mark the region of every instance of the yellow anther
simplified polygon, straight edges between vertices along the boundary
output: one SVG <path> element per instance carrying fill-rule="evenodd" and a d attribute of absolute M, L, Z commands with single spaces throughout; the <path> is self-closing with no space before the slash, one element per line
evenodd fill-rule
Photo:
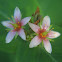
<path fill-rule="evenodd" d="M 10 19 L 9 17 L 8 19 Z"/>
<path fill-rule="evenodd" d="M 52 29 L 54 29 L 53 27 Z"/>
<path fill-rule="evenodd" d="M 19 22 L 18 21 L 18 23 L 19 23 Z"/>
<path fill-rule="evenodd" d="M 42 30 L 42 29 L 41 28 L 41 30 Z"/>
<path fill-rule="evenodd" d="M 15 29 L 16 29 L 16 28 L 15 27 Z"/>
<path fill-rule="evenodd" d="M 46 27 L 46 24 L 45 25 Z"/>
<path fill-rule="evenodd" d="M 42 36 L 43 38 L 43 35 Z"/>
<path fill-rule="evenodd" d="M 45 38 L 45 40 L 46 40 L 46 39 Z"/>
<path fill-rule="evenodd" d="M 12 17 L 13 17 L 13 16 L 12 15 Z"/>

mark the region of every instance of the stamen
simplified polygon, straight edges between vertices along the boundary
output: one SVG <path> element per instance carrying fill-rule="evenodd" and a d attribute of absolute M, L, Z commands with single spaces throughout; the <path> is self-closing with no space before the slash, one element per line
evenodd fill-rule
<path fill-rule="evenodd" d="M 47 37 L 45 36 L 44 36 L 42 37 Z"/>
<path fill-rule="evenodd" d="M 52 29 L 54 29 L 53 27 Z"/>
<path fill-rule="evenodd" d="M 10 19 L 9 17 L 8 19 Z"/>
<path fill-rule="evenodd" d="M 46 39 L 45 38 L 45 40 L 46 40 Z"/>
<path fill-rule="evenodd" d="M 43 35 L 42 36 L 43 38 Z"/>
<path fill-rule="evenodd" d="M 46 27 L 46 24 L 45 25 Z"/>
<path fill-rule="evenodd" d="M 16 29 L 16 28 L 15 27 L 15 29 Z"/>
<path fill-rule="evenodd" d="M 16 17 L 17 19 L 17 16 Z"/>
<path fill-rule="evenodd" d="M 13 16 L 12 15 L 12 17 L 13 17 Z"/>
<path fill-rule="evenodd" d="M 18 21 L 18 23 L 19 23 L 19 22 Z"/>

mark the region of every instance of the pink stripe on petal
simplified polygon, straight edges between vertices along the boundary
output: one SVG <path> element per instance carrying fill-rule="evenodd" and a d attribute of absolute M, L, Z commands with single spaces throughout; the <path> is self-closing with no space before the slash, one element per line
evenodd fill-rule
<path fill-rule="evenodd" d="M 50 43 L 49 40 L 43 40 L 44 46 L 47 52 L 51 53 L 52 52 L 52 48 Z"/>
<path fill-rule="evenodd" d="M 29 23 L 29 25 L 34 32 L 39 33 L 40 27 L 32 23 Z"/>
<path fill-rule="evenodd" d="M 24 40 L 26 40 L 26 36 L 24 30 L 25 29 L 21 29 L 18 31 L 18 35 Z"/>
<path fill-rule="evenodd" d="M 48 33 L 48 37 L 51 38 L 56 38 L 60 36 L 60 33 L 55 31 L 51 31 Z"/>
<path fill-rule="evenodd" d="M 6 43 L 7 43 L 11 42 L 14 37 L 16 33 L 16 32 L 11 31 L 9 32 L 8 33 L 6 37 Z"/>
<path fill-rule="evenodd" d="M 30 21 L 31 17 L 27 17 L 21 20 L 21 22 L 22 26 L 25 25 Z"/>
<path fill-rule="evenodd" d="M 29 47 L 30 48 L 36 47 L 36 46 L 40 44 L 42 40 L 37 36 L 35 36 L 31 41 Z"/>
<path fill-rule="evenodd" d="M 45 16 L 43 20 L 42 26 L 44 29 L 48 29 L 50 25 L 50 17 L 49 16 Z"/>
<path fill-rule="evenodd" d="M 2 22 L 3 26 L 10 28 L 14 27 L 9 23 L 14 23 L 11 21 L 4 21 Z"/>
<path fill-rule="evenodd" d="M 17 6 L 14 11 L 14 17 L 16 21 L 18 20 L 19 21 L 21 20 L 21 13 L 19 8 Z M 16 19 L 17 19 L 17 20 L 16 20 Z"/>

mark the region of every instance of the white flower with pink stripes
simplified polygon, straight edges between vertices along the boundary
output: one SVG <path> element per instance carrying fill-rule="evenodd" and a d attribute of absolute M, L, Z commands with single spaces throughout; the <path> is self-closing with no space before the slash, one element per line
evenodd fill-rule
<path fill-rule="evenodd" d="M 26 36 L 23 28 L 21 27 L 25 25 L 30 21 L 31 17 L 27 17 L 21 20 L 21 13 L 19 8 L 17 6 L 14 11 L 14 17 L 12 21 L 4 21 L 2 22 L 3 26 L 7 26 L 6 27 L 11 29 L 8 33 L 6 37 L 6 43 L 12 42 L 11 41 L 14 37 L 16 34 L 16 33 L 24 40 L 26 40 Z"/>
<path fill-rule="evenodd" d="M 38 26 L 32 23 L 29 23 L 29 25 L 33 31 L 37 33 L 37 37 L 36 35 L 31 41 L 29 47 L 31 48 L 35 47 L 41 43 L 43 40 L 44 46 L 47 52 L 51 53 L 52 52 L 52 48 L 50 42 L 49 41 L 49 37 L 51 39 L 52 38 L 56 38 L 61 35 L 59 34 L 61 33 L 51 30 L 49 30 L 50 24 L 50 17 L 49 16 L 45 16 L 43 20 L 43 22 L 41 26 L 41 28 Z"/>

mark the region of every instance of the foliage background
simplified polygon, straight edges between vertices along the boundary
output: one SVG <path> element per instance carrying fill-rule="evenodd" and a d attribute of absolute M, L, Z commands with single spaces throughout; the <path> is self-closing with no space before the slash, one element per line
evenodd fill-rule
<path fill-rule="evenodd" d="M 29 42 L 25 41 L 27 42 L 23 41 L 18 35 L 17 39 L 14 38 L 12 42 L 8 44 L 5 43 L 5 38 L 7 34 L 6 29 L 5 31 L 5 27 L 3 27 L 1 23 L 0 24 L 0 62 L 62 62 L 62 35 L 59 37 L 56 39 L 54 39 L 54 42 L 51 42 L 52 47 L 53 51 L 52 49 L 52 53 L 51 55 L 45 51 L 41 46 L 41 48 L 39 47 L 33 48 L 31 49 L 27 46 L 29 46 Z M 29 16 L 31 16 L 35 11 L 37 7 L 37 5 L 40 9 L 41 14 L 42 16 L 46 16 L 46 15 L 50 16 L 51 20 L 51 25 L 52 23 L 54 28 L 56 29 L 53 29 L 61 33 L 62 34 L 62 4 L 62 0 L 0 0 L 0 22 L 1 22 L 2 21 L 8 20 L 7 17 L 11 17 L 11 15 L 13 15 L 14 10 L 17 5 L 20 9 L 22 14 L 22 18 Z"/>

